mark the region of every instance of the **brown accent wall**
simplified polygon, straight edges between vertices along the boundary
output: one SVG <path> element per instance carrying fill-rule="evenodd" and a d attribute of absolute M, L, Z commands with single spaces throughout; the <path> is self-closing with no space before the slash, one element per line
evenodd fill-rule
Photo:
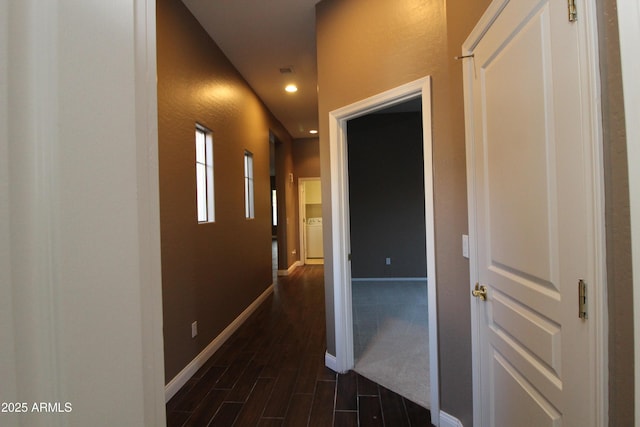
<path fill-rule="evenodd" d="M 633 285 L 631 251 L 631 240 L 625 123 L 616 0 L 597 1 L 601 79 L 604 169 L 605 175 L 605 207 L 609 325 L 609 426 L 634 426 L 634 370 Z"/>
<path fill-rule="evenodd" d="M 157 33 L 160 199 L 162 261 L 165 376 L 167 383 L 191 361 L 258 296 L 271 284 L 271 246 L 269 146 L 269 130 L 273 132 L 280 142 L 282 176 L 292 171 L 291 152 L 291 137 L 274 118 L 180 0 L 157 0 Z M 197 122 L 213 131 L 215 191 L 215 223 L 198 224 L 196 214 L 194 133 Z M 255 219 L 247 220 L 244 214 L 243 158 L 245 148 L 254 154 L 255 192 Z M 191 322 L 198 320 L 198 335 L 195 339 L 191 339 Z M 296 236 L 293 224 L 285 233 Z M 286 192 L 284 203 L 291 192 Z"/>
<path fill-rule="evenodd" d="M 472 426 L 471 347 L 470 337 L 469 278 L 468 262 L 461 254 L 461 235 L 467 233 L 466 177 L 462 77 L 461 64 L 452 59 L 460 52 L 460 46 L 488 5 L 488 0 L 475 1 L 459 0 L 443 0 L 324 0 L 317 5 L 317 42 L 321 163 L 323 179 L 325 242 L 331 243 L 330 202 L 329 129 L 328 112 L 427 75 L 432 77 L 434 183 L 439 319 L 440 385 L 441 409 L 461 420 L 464 426 Z M 335 355 L 333 291 L 330 245 L 325 245 L 325 279 L 327 308 L 328 352 Z"/>
<path fill-rule="evenodd" d="M 293 143 L 293 152 L 294 174 L 295 178 L 304 177 L 320 177 L 321 173 L 320 168 L 319 138 L 309 138 L 307 139 L 296 139 Z"/>

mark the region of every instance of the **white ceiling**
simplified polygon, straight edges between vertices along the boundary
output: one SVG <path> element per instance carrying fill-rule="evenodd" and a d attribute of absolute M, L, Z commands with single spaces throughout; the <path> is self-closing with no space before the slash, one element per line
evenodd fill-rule
<path fill-rule="evenodd" d="M 293 138 L 310 138 L 309 130 L 318 128 L 316 52 L 315 27 L 315 5 L 319 0 L 182 0 L 188 8 L 275 116 L 285 127 Z M 298 85 L 298 92 L 290 94 L 283 89 L 289 82 Z M 284 75 L 280 72 L 281 67 L 292 67 L 293 73 Z"/>

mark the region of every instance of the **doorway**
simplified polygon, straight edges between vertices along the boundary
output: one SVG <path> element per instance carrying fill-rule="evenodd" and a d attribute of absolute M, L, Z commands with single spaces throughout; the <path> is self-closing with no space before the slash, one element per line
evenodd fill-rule
<path fill-rule="evenodd" d="M 351 120 L 347 123 L 349 186 L 349 210 L 351 261 L 354 352 L 354 370 L 369 379 L 429 409 L 428 308 L 427 304 L 425 208 L 423 137 L 420 97 Z"/>
<path fill-rule="evenodd" d="M 300 258 L 305 264 L 313 264 L 318 265 L 324 263 L 322 214 L 322 195 L 319 176 L 312 178 L 299 178 L 298 183 L 299 202 Z"/>
<path fill-rule="evenodd" d="M 291 175 L 286 173 L 286 154 L 282 143 L 274 133 L 269 131 L 270 157 L 271 193 L 271 219 L 272 241 L 272 262 L 273 270 L 272 272 L 274 280 L 280 275 L 287 275 L 289 266 L 287 227 L 287 198 L 289 197 L 287 189 L 291 180 Z"/>
<path fill-rule="evenodd" d="M 350 239 L 347 138 L 347 121 L 420 97 L 422 105 L 424 186 L 424 208 L 427 279 L 428 319 L 429 341 L 428 345 L 430 390 L 429 400 L 433 422 L 437 424 L 439 415 L 437 329 L 436 283 L 433 199 L 431 116 L 431 86 L 429 76 L 330 112 L 330 125 L 331 203 L 332 220 L 331 231 L 333 238 L 332 272 L 334 287 L 334 309 L 336 352 L 335 360 L 328 354 L 327 365 L 340 372 L 346 372 L 354 367 L 354 351 L 351 268 L 351 244 Z"/>

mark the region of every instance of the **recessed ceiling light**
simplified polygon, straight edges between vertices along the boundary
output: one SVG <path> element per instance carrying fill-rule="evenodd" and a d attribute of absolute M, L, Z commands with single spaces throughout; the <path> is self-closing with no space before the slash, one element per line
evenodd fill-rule
<path fill-rule="evenodd" d="M 290 84 L 285 87 L 285 91 L 292 93 L 297 92 L 298 89 L 296 85 L 292 84 Z"/>
<path fill-rule="evenodd" d="M 317 130 L 313 129 L 314 130 L 310 130 L 309 133 L 312 134 L 317 134 L 318 132 Z"/>

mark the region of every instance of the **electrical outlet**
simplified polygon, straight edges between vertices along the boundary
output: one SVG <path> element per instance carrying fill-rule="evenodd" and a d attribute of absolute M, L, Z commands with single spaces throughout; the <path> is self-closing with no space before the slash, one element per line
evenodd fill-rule
<path fill-rule="evenodd" d="M 198 332 L 197 327 L 198 327 L 198 323 L 199 322 L 195 321 L 191 324 L 191 330 L 192 338 L 194 338 L 197 336 Z"/>
<path fill-rule="evenodd" d="M 389 257 L 387 257 L 385 261 L 386 265 L 391 265 L 391 258 Z"/>

